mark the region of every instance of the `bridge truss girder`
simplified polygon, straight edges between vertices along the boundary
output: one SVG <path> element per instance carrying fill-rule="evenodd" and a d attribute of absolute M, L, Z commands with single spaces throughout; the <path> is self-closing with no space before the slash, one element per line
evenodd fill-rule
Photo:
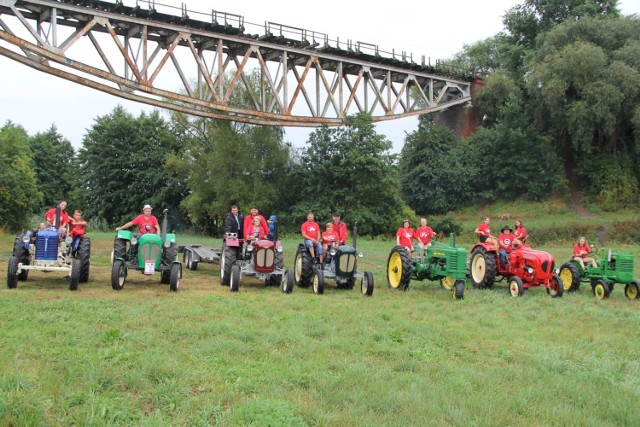
<path fill-rule="evenodd" d="M 373 57 L 362 59 L 344 55 L 344 51 L 326 45 L 322 48 L 293 46 L 286 42 L 265 41 L 260 37 L 243 34 L 240 20 L 237 28 L 212 22 L 203 29 L 199 22 L 181 18 L 156 20 L 153 9 L 127 8 L 120 3 L 112 4 L 102 1 L 0 0 L 0 54 L 38 70 L 127 99 L 199 116 L 265 125 L 296 126 L 340 125 L 348 115 L 365 112 L 378 122 L 436 111 L 470 101 L 470 83 L 422 72 L 412 63 L 388 65 Z M 247 90 L 249 108 L 238 108 L 232 100 L 240 91 L 251 87 L 255 90 Z M 12 78 L 7 75 L 4 84 L 10 84 Z"/>

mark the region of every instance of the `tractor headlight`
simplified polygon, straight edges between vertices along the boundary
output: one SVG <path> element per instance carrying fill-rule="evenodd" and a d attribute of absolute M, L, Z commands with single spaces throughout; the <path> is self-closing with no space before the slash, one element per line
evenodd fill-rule
<path fill-rule="evenodd" d="M 247 246 L 247 251 L 249 252 L 253 251 L 253 247 L 254 249 L 253 244 L 252 246 L 251 244 Z"/>
<path fill-rule="evenodd" d="M 131 245 L 136 245 L 138 243 L 138 239 L 136 237 L 132 237 L 131 240 Z"/>
<path fill-rule="evenodd" d="M 228 233 L 225 235 L 229 238 L 237 238 L 237 233 Z"/>
<path fill-rule="evenodd" d="M 163 245 L 165 248 L 169 248 L 171 244 L 171 242 L 167 241 L 166 240 L 163 244 Z"/>
<path fill-rule="evenodd" d="M 65 239 L 65 243 L 68 245 L 72 244 L 73 240 L 71 237 L 66 237 Z"/>
<path fill-rule="evenodd" d="M 335 256 L 337 252 L 338 251 L 334 248 L 331 248 L 329 252 L 331 256 Z"/>
<path fill-rule="evenodd" d="M 557 274 L 559 274 L 560 270 L 556 268 L 555 270 L 554 268 L 554 273 Z"/>
<path fill-rule="evenodd" d="M 364 252 L 360 251 L 359 253 L 358 251 L 358 257 L 362 257 L 360 258 L 364 257 Z"/>
<path fill-rule="evenodd" d="M 284 252 L 283 251 L 283 250 L 282 246 L 278 246 L 277 248 L 276 246 L 276 251 L 280 253 Z"/>
<path fill-rule="evenodd" d="M 26 235 L 22 238 L 23 243 L 29 243 L 30 241 L 30 237 Z"/>
<path fill-rule="evenodd" d="M 530 267 L 528 268 L 527 269 L 527 270 L 529 274 L 533 274 L 534 273 L 534 269 Z"/>

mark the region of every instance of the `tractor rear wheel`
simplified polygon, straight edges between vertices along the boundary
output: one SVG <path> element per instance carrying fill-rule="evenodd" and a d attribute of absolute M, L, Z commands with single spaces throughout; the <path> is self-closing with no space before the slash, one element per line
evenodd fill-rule
<path fill-rule="evenodd" d="M 174 261 L 176 261 L 177 260 L 178 248 L 176 244 L 175 243 L 171 243 L 168 248 L 166 248 L 164 253 L 163 262 L 166 265 L 172 265 Z"/>
<path fill-rule="evenodd" d="M 220 275 L 220 283 L 225 286 L 229 286 L 230 282 L 231 269 L 237 258 L 236 248 L 223 246 L 221 258 Z"/>
<path fill-rule="evenodd" d="M 629 299 L 636 299 L 640 298 L 640 284 L 638 281 L 634 280 L 633 281 L 625 286 L 625 296 Z"/>
<path fill-rule="evenodd" d="M 72 268 L 70 274 L 70 284 L 69 288 L 71 291 L 75 291 L 78 289 L 78 285 L 80 281 L 80 277 L 82 268 L 82 263 L 78 258 L 72 260 Z"/>
<path fill-rule="evenodd" d="M 88 282 L 89 278 L 90 266 L 90 251 L 91 245 L 90 238 L 86 237 L 83 237 L 79 245 L 76 253 L 76 257 L 81 263 L 80 275 L 79 279 L 80 283 L 84 283 Z"/>
<path fill-rule="evenodd" d="M 13 289 L 17 288 L 18 277 L 17 273 L 18 267 L 18 258 L 14 256 L 10 256 L 8 260 L 7 284 L 9 289 Z"/>
<path fill-rule="evenodd" d="M 284 256 L 283 252 L 280 252 L 276 250 L 274 256 L 274 265 L 276 269 L 282 270 L 284 265 Z M 281 274 L 273 274 L 268 277 L 266 281 L 268 286 L 280 286 L 283 279 Z"/>
<path fill-rule="evenodd" d="M 610 289 L 609 284 L 605 281 L 601 279 L 595 281 L 592 285 L 594 294 L 597 298 L 603 300 L 609 297 L 610 293 Z"/>
<path fill-rule="evenodd" d="M 454 299 L 458 300 L 463 298 L 464 296 L 465 281 L 463 280 L 456 280 L 455 283 L 453 291 L 453 295 Z"/>
<path fill-rule="evenodd" d="M 299 245 L 298 249 L 295 256 L 294 267 L 294 273 L 296 284 L 300 287 L 307 288 L 311 283 L 314 272 L 313 269 L 313 260 L 310 253 L 308 251 L 303 245 Z"/>
<path fill-rule="evenodd" d="M 14 244 L 13 256 L 17 257 L 19 262 L 25 265 L 29 265 L 29 253 L 28 249 L 24 249 L 24 243 L 22 240 L 25 235 L 20 235 L 16 237 Z M 22 270 L 18 277 L 18 281 L 26 281 L 28 277 L 29 270 Z"/>
<path fill-rule="evenodd" d="M 494 253 L 486 251 L 484 247 L 478 246 L 471 252 L 471 262 L 470 266 L 472 283 L 474 287 L 479 289 L 492 288 L 494 284 L 496 272 L 496 259 Z"/>
<path fill-rule="evenodd" d="M 509 290 L 510 294 L 514 297 L 519 297 L 523 295 L 524 295 L 525 290 L 522 279 L 518 276 L 514 276 L 509 279 L 508 285 L 509 283 Z"/>
<path fill-rule="evenodd" d="M 323 294 L 324 290 L 324 274 L 322 270 L 323 269 L 318 268 L 315 272 L 312 279 L 313 291 L 316 294 Z"/>
<path fill-rule="evenodd" d="M 113 289 L 119 291 L 123 289 L 126 281 L 127 269 L 123 260 L 115 259 L 112 266 L 111 281 Z"/>
<path fill-rule="evenodd" d="M 571 292 L 579 290 L 580 284 L 580 272 L 577 266 L 571 262 L 567 262 L 561 266 L 559 271 L 559 275 L 562 280 L 564 291 Z"/>
<path fill-rule="evenodd" d="M 547 292 L 551 297 L 556 298 L 562 297 L 563 293 L 566 289 L 565 290 L 563 279 L 558 275 L 554 274 L 551 279 L 547 287 Z"/>
<path fill-rule="evenodd" d="M 293 289 L 295 281 L 294 272 L 292 269 L 286 269 L 282 279 L 281 288 L 283 293 L 290 293 L 294 290 Z"/>
<path fill-rule="evenodd" d="M 170 279 L 169 283 L 171 291 L 176 292 L 179 290 L 181 278 L 181 266 L 179 263 L 175 263 L 171 265 L 170 274 Z"/>
<path fill-rule="evenodd" d="M 363 294 L 367 296 L 371 296 L 373 292 L 374 288 L 374 282 L 373 273 L 368 271 L 365 271 L 361 280 L 361 291 Z"/>
<path fill-rule="evenodd" d="M 389 255 L 387 263 L 387 276 L 388 286 L 391 288 L 404 290 L 406 291 L 409 287 L 412 269 L 411 256 L 406 247 L 399 245 L 392 249 Z"/>
<path fill-rule="evenodd" d="M 114 240 L 114 245 L 113 256 L 114 260 L 119 258 L 123 258 L 123 260 L 126 254 L 127 240 L 123 239 L 118 239 L 118 238 Z"/>

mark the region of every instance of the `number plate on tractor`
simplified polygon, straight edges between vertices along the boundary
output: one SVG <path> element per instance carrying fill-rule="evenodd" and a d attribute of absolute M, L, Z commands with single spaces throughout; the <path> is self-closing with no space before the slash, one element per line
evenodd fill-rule
<path fill-rule="evenodd" d="M 145 260 L 145 263 L 144 274 L 154 274 L 155 272 L 155 261 L 153 260 Z"/>

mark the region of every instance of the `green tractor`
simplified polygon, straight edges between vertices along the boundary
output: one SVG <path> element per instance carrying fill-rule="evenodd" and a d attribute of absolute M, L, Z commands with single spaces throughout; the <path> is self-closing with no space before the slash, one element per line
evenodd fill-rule
<path fill-rule="evenodd" d="M 178 250 L 175 234 L 166 233 L 167 227 L 167 217 L 168 209 L 165 209 L 161 232 L 162 236 L 151 233 L 142 234 L 138 238 L 130 230 L 119 230 L 114 241 L 114 249 L 112 255 L 112 266 L 111 281 L 113 289 L 119 291 L 124 288 L 128 270 L 137 270 L 146 275 L 151 275 L 159 271 L 161 275 L 160 283 L 170 285 L 170 290 L 175 292 L 179 290 L 180 282 L 182 275 L 182 264 L 177 260 Z"/>
<path fill-rule="evenodd" d="M 393 248 L 390 253 L 387 264 L 387 280 L 390 288 L 407 290 L 411 280 L 427 280 L 434 281 L 439 280 L 442 287 L 453 292 L 453 298 L 458 299 L 463 298 L 466 279 L 466 266 L 467 250 L 455 246 L 455 237 L 451 233 L 448 246 L 436 241 L 426 251 L 423 259 L 416 257 L 412 258 L 410 253 L 406 247 L 400 245 Z"/>
<path fill-rule="evenodd" d="M 573 292 L 579 289 L 581 282 L 589 282 L 596 297 L 600 299 L 607 299 L 613 290 L 616 283 L 625 284 L 625 296 L 630 299 L 635 299 L 640 298 L 640 282 L 633 279 L 634 265 L 634 256 L 630 254 L 614 252 L 610 249 L 607 251 L 602 247 L 598 256 L 598 250 L 592 250 L 593 257 L 596 261 L 598 268 L 587 264 L 583 270 L 579 262 L 573 259 L 564 264 L 560 269 L 559 274 L 563 282 L 565 291 Z"/>

